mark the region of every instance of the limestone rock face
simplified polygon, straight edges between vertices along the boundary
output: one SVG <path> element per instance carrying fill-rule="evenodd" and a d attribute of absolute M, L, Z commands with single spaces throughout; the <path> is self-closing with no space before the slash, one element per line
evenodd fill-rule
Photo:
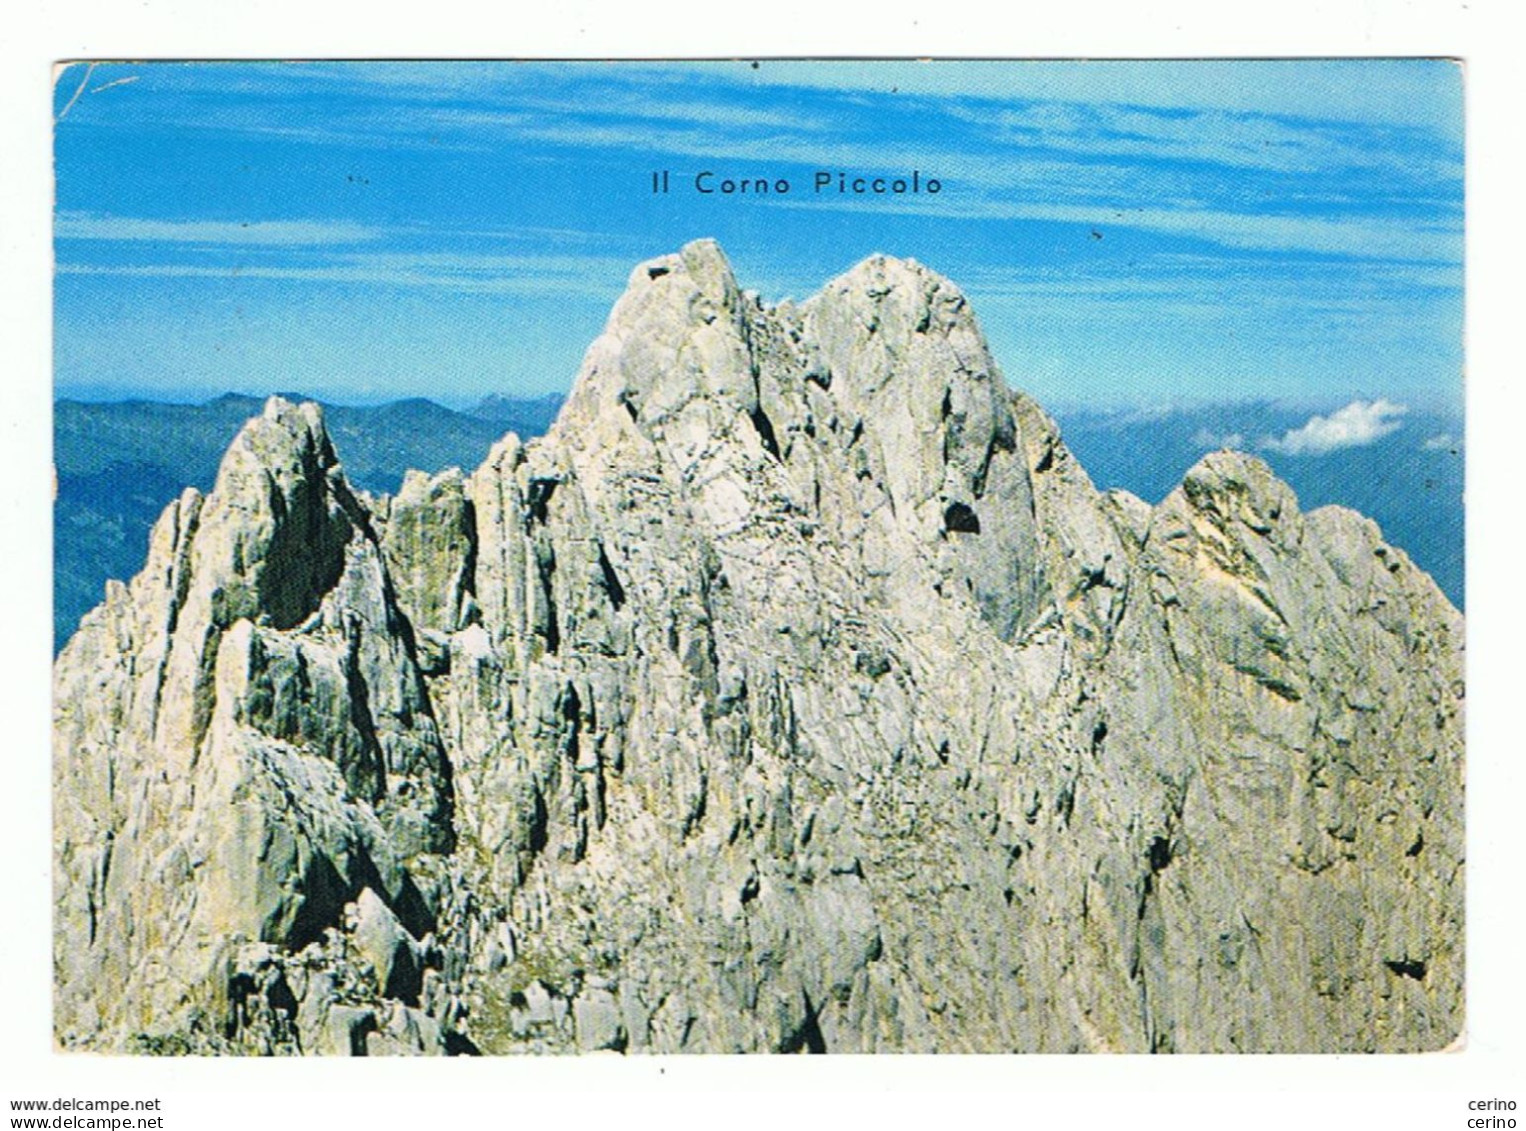
<path fill-rule="evenodd" d="M 411 474 L 395 499 L 351 491 L 315 409 L 273 400 L 234 442 L 211 494 L 185 493 L 158 522 L 143 572 L 90 614 L 55 665 L 57 1039 L 67 1048 L 357 1054 L 546 1051 L 1403 1051 L 1444 1047 L 1462 1028 L 1462 620 L 1433 584 L 1365 518 L 1333 507 L 1306 514 L 1262 462 L 1233 452 L 1209 455 L 1159 507 L 1093 487 L 1039 407 L 1008 388 L 959 289 L 915 262 L 873 257 L 803 304 L 768 307 L 739 288 L 717 246 L 705 241 L 637 267 L 550 434 L 528 444 L 509 434 L 474 473 Z"/>

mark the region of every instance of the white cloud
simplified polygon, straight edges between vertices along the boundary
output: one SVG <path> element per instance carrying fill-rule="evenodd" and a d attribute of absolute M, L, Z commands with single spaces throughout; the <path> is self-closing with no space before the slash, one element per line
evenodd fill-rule
<path fill-rule="evenodd" d="M 1398 419 L 1408 411 L 1407 406 L 1381 399 L 1376 401 L 1354 401 L 1328 416 L 1314 416 L 1299 428 L 1287 431 L 1281 438 L 1268 438 L 1262 442 L 1262 447 L 1290 455 L 1318 455 L 1337 450 L 1369 444 L 1397 430 L 1402 424 Z"/>
<path fill-rule="evenodd" d="M 741 59 L 732 61 L 582 63 L 344 62 L 269 65 L 235 70 L 224 82 L 301 90 L 320 80 L 354 97 L 407 97 L 427 106 L 451 100 L 518 101 L 526 90 L 541 91 L 549 81 L 598 80 L 608 94 L 648 98 L 654 88 L 684 88 L 690 97 L 702 98 L 716 88 L 818 88 L 849 96 L 897 91 L 901 97 L 976 98 L 985 101 L 1043 101 L 1287 116 L 1315 121 L 1437 130 L 1450 137 L 1460 132 L 1462 89 L 1460 64 L 1444 61 L 1343 59 L 1254 62 L 1231 60 L 1073 62 L 938 61 L 904 62 L 797 60 L 765 61 L 759 69 Z"/>
<path fill-rule="evenodd" d="M 989 62 L 930 61 L 914 66 L 858 62 L 770 61 L 748 76 L 749 82 L 822 87 L 843 91 L 882 91 L 894 84 L 902 94 L 1008 100 L 1047 100 L 1088 104 L 1104 102 L 1169 109 L 1203 109 L 1438 130 L 1452 136 L 1460 131 L 1462 86 L 1460 65 L 1447 61 L 1410 61 L 1348 59 L 1251 62 L 1236 60 L 1167 62 L 1158 60 L 1076 63 L 1071 61 Z M 729 69 L 724 63 L 688 63 L 697 78 Z"/>
<path fill-rule="evenodd" d="M 1245 445 L 1245 436 L 1241 433 L 1236 432 L 1222 433 L 1215 432 L 1205 427 L 1199 429 L 1193 438 L 1193 442 L 1199 446 L 1212 449 L 1243 449 Z"/>
<path fill-rule="evenodd" d="M 1100 155 L 1158 160 L 1167 159 L 1289 172 L 1320 173 L 1339 168 L 1384 168 L 1399 176 L 1461 181 L 1461 154 L 1439 146 L 1428 146 L 1422 153 L 1372 145 L 1370 135 L 1328 122 L 1290 121 L 1268 115 L 1206 110 L 1191 112 L 1148 110 L 1132 106 L 1038 102 L 1011 109 L 993 109 L 990 104 L 951 106 L 948 112 L 1002 145 L 1013 144 L 1080 155 L 1088 163 Z"/>
<path fill-rule="evenodd" d="M 365 284 L 410 288 L 440 288 L 456 293 L 509 294 L 533 297 L 573 295 L 608 303 L 616 299 L 633 261 L 612 257 L 561 255 L 483 255 L 401 252 L 344 254 L 321 262 L 301 264 L 240 263 L 223 265 L 191 263 L 89 264 L 61 262 L 56 267 L 60 275 L 215 279 L 225 281 L 252 279 L 318 283 Z"/>
<path fill-rule="evenodd" d="M 78 212 L 59 212 L 55 222 L 55 237 L 61 240 L 138 241 L 184 244 L 224 244 L 290 246 L 322 244 L 357 243 L 377 238 L 381 234 L 376 230 L 350 221 L 260 220 L 247 221 L 167 220 Z"/>
<path fill-rule="evenodd" d="M 1455 449 L 1461 447 L 1461 441 L 1450 433 L 1444 432 L 1426 439 L 1422 445 L 1423 450 L 1431 451 Z"/>

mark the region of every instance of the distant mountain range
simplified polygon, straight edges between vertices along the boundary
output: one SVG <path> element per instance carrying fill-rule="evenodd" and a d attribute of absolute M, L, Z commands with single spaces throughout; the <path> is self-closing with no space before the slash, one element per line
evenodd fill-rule
<path fill-rule="evenodd" d="M 1395 430 L 1368 444 L 1319 454 L 1290 455 L 1265 447 L 1264 438 L 1280 436 L 1307 420 L 1309 412 L 1271 404 L 1238 403 L 1148 412 L 1085 410 L 1057 414 L 1064 438 L 1101 489 L 1120 487 L 1157 504 L 1203 454 L 1230 440 L 1264 458 L 1295 489 L 1304 508 L 1339 502 L 1377 520 L 1388 540 L 1406 551 L 1461 609 L 1464 602 L 1464 554 L 1462 424 L 1454 415 L 1410 411 Z M 198 406 L 137 400 L 101 404 L 59 399 L 55 412 L 56 505 L 55 650 L 70 636 L 82 615 L 100 601 L 106 578 L 128 578 L 141 566 L 148 531 L 165 506 L 187 485 L 210 490 L 221 457 L 234 434 L 264 404 L 260 398 L 230 393 Z M 491 395 L 463 412 L 421 398 L 375 406 L 325 406 L 327 429 L 344 455 L 349 480 L 369 491 L 395 493 L 406 469 L 475 468 L 498 438 L 510 430 L 527 439 L 545 433 L 562 403 L 561 395 L 530 399 Z"/>
<path fill-rule="evenodd" d="M 54 606 L 55 652 L 69 638 L 83 614 L 100 602 L 107 578 L 128 579 L 141 568 L 148 532 L 166 505 L 188 485 L 209 491 L 224 453 L 242 424 L 262 410 L 263 398 L 229 393 L 199 406 L 138 400 L 94 403 L 63 399 L 55 403 L 55 464 L 56 468 Z M 489 396 L 467 411 L 455 411 L 425 399 L 409 399 L 377 406 L 324 405 L 327 429 L 344 453 L 347 479 L 368 491 L 393 493 L 407 468 L 437 470 L 449 466 L 476 467 L 500 436 L 511 430 L 526 438 L 546 432 L 563 399 L 553 395 L 535 399 Z"/>

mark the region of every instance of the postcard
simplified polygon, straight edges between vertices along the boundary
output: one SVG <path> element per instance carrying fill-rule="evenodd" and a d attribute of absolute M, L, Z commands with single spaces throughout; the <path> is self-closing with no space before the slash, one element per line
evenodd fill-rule
<path fill-rule="evenodd" d="M 548 1053 L 1419 1053 L 1454 1047 L 1464 1036 L 1463 74 L 1445 59 L 1123 62 L 756 60 L 661 62 L 71 62 L 55 81 L 53 1038 L 58 1050 L 124 1054 L 428 1055 Z"/>

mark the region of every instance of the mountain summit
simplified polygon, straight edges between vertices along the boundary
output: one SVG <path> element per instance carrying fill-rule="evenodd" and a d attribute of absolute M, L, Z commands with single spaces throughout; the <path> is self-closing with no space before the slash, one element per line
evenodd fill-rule
<path fill-rule="evenodd" d="M 637 267 L 554 426 L 541 440 L 505 436 L 474 473 L 410 474 L 394 498 L 353 489 L 317 409 L 274 400 L 235 439 L 209 495 L 188 491 L 159 519 L 143 571 L 86 618 L 55 664 L 56 1036 L 64 1047 L 135 1051 L 332 1053 L 560 1051 L 1406 1051 L 1444 1047 L 1463 1023 L 1462 620 L 1431 581 L 1359 514 L 1333 507 L 1307 513 L 1261 461 L 1229 451 L 1207 456 L 1158 507 L 1092 486 L 1041 409 L 1007 387 L 960 289 L 916 262 L 873 256 L 803 303 L 769 307 L 739 287 L 719 247 L 705 240 Z"/>

